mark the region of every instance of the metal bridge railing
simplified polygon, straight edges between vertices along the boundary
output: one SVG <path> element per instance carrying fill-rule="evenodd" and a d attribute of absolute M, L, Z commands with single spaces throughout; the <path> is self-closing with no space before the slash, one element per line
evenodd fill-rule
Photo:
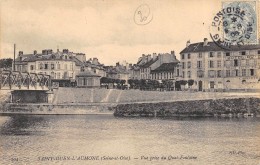
<path fill-rule="evenodd" d="M 35 73 L 24 72 L 14 71 L 4 70 L 0 70 L 0 88 L 1 90 L 5 89 L 26 90 L 49 90 L 51 87 L 51 79 L 50 75 L 39 74 Z"/>

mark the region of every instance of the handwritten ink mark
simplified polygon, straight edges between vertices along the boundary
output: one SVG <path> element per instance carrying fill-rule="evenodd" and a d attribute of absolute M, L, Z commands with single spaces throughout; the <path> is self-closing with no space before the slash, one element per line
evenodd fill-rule
<path fill-rule="evenodd" d="M 153 18 L 153 14 L 152 16 L 149 6 L 147 4 L 143 4 L 139 6 L 138 7 L 135 12 L 134 16 L 134 20 L 135 24 L 140 25 L 145 25 L 149 24 L 152 20 Z"/>

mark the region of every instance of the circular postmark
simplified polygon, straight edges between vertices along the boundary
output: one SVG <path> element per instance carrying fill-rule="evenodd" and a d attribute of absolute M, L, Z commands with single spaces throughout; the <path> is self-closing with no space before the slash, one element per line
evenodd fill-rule
<path fill-rule="evenodd" d="M 243 2 L 234 2 L 227 4 L 223 4 L 223 9 L 216 14 L 213 19 L 212 23 L 210 27 L 210 35 L 213 41 L 219 46 L 225 49 L 230 49 L 232 45 L 236 45 L 241 46 L 239 45 L 253 44 L 257 43 L 257 21 L 256 12 L 253 5 L 251 3 Z"/>
<path fill-rule="evenodd" d="M 135 24 L 140 25 L 146 25 L 150 23 L 152 21 L 153 17 L 153 16 L 151 12 L 150 8 L 147 4 L 143 4 L 139 6 L 138 7 L 135 11 L 134 16 L 134 20 Z"/>

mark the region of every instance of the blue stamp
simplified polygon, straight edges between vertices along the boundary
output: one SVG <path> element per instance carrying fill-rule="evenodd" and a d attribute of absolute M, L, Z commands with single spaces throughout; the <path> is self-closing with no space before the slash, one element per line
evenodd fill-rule
<path fill-rule="evenodd" d="M 212 39 L 215 43 L 223 48 L 228 49 L 233 45 L 238 45 L 258 44 L 258 25 L 256 3 L 255 1 L 233 1 L 229 2 L 222 2 L 222 9 L 214 17 L 211 26 L 210 31 L 210 35 Z"/>

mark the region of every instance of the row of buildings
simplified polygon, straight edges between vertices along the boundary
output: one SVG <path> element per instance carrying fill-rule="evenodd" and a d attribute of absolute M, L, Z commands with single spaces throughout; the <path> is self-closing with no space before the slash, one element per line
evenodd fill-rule
<path fill-rule="evenodd" d="M 144 54 L 138 59 L 136 64 L 129 64 L 126 62 L 118 63 L 114 66 L 105 66 L 104 64 L 100 64 L 97 58 L 86 60 L 85 54 L 81 53 L 75 53 L 71 52 L 67 49 L 60 51 L 54 52 L 51 50 L 43 50 L 40 54 L 35 51 L 31 54 L 23 54 L 23 52 L 19 52 L 19 54 L 15 61 L 16 70 L 23 71 L 46 74 L 51 75 L 53 82 L 57 82 L 61 86 L 75 82 L 79 86 L 95 87 L 100 85 L 100 77 L 106 77 L 114 79 L 125 79 L 123 80 L 134 79 L 157 80 L 160 82 L 163 80 L 169 80 L 174 82 L 182 80 L 194 80 L 194 83 L 191 88 L 200 91 L 212 91 L 237 90 L 260 89 L 260 45 L 250 45 L 232 46 L 228 51 L 218 46 L 214 42 L 210 42 L 205 38 L 203 42 L 195 43 L 192 44 L 188 41 L 185 48 L 180 53 L 180 60 L 177 59 L 174 50 L 169 53 L 150 54 L 146 55 Z"/>

